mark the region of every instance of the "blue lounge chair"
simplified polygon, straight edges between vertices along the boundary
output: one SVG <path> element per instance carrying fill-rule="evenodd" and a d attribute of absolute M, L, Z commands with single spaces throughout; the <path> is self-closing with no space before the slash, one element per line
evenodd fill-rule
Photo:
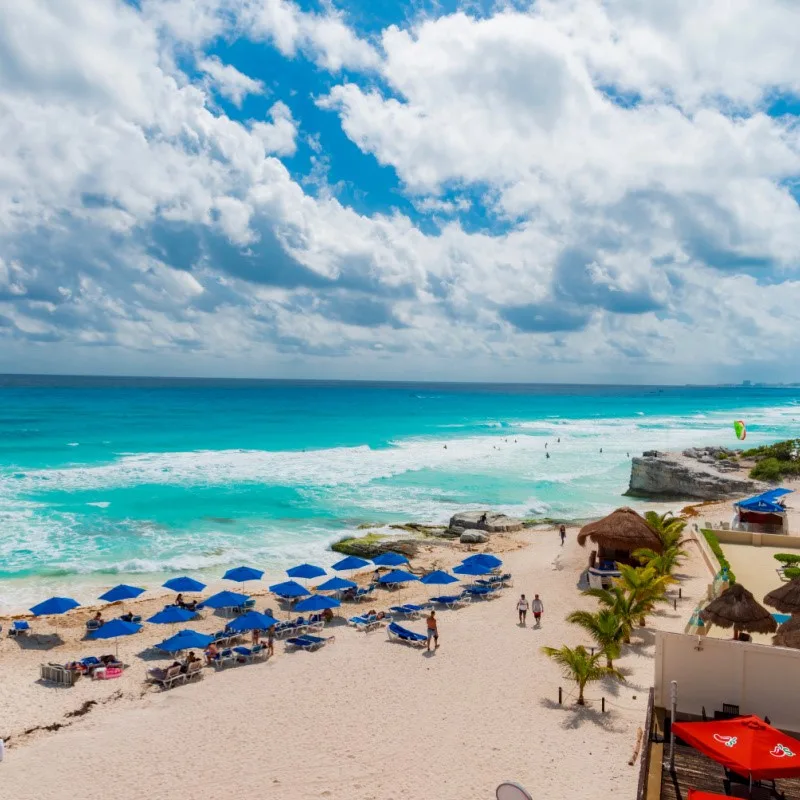
<path fill-rule="evenodd" d="M 316 650 L 335 640 L 335 636 L 321 637 L 306 634 L 301 636 L 292 638 L 286 641 L 286 649 L 300 649 L 310 651 Z"/>
<path fill-rule="evenodd" d="M 264 645 L 258 644 L 251 648 L 240 646 L 233 648 L 233 652 L 244 659 L 249 662 L 255 661 L 257 659 L 265 658 L 269 655 L 267 649 Z"/>
<path fill-rule="evenodd" d="M 387 634 L 390 641 L 397 641 L 414 646 L 421 646 L 427 644 L 427 636 L 407 629 L 392 621 L 387 628 Z"/>
<path fill-rule="evenodd" d="M 494 590 L 492 588 L 483 586 L 474 586 L 466 588 L 464 593 L 472 598 L 478 598 L 487 599 L 491 595 Z"/>
<path fill-rule="evenodd" d="M 374 592 L 375 588 L 374 584 L 371 584 L 369 587 L 357 589 L 354 596 L 353 595 L 353 600 L 359 602 L 369 597 Z"/>
<path fill-rule="evenodd" d="M 440 604 L 452 609 L 470 602 L 471 597 L 463 593 L 460 595 L 444 595 L 430 598 L 430 602 Z"/>
<path fill-rule="evenodd" d="M 134 624 L 140 624 L 142 621 L 142 617 L 139 615 L 134 615 L 128 619 L 123 620 L 123 616 L 128 616 L 126 615 L 121 615 L 116 618 L 124 621 L 128 621 Z"/>
<path fill-rule="evenodd" d="M 12 622 L 12 626 L 9 630 L 8 635 L 17 637 L 20 636 L 27 636 L 31 631 L 29 623 L 24 620 L 16 620 Z"/>
<path fill-rule="evenodd" d="M 238 606 L 233 609 L 234 613 L 239 614 L 243 614 L 250 610 L 255 608 L 256 604 L 256 599 L 250 598 Z"/>
<path fill-rule="evenodd" d="M 354 626 L 357 630 L 365 632 L 379 628 L 381 624 L 381 620 L 378 619 L 376 615 L 363 615 L 350 618 L 347 622 Z"/>
<path fill-rule="evenodd" d="M 401 614 L 411 619 L 419 619 L 423 612 L 428 608 L 430 604 L 418 605 L 409 603 L 399 606 L 391 607 L 390 611 Z"/>
<path fill-rule="evenodd" d="M 225 649 L 217 653 L 218 654 L 212 658 L 212 663 L 216 669 L 223 669 L 226 665 L 237 663 L 237 656 L 232 649 Z"/>

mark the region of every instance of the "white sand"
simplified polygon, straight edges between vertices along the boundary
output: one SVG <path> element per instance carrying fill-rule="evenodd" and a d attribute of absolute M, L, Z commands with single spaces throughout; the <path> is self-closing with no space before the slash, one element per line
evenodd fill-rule
<path fill-rule="evenodd" d="M 579 629 L 564 622 L 564 615 L 578 607 L 593 608 L 593 600 L 581 596 L 575 584 L 587 558 L 571 529 L 566 548 L 560 549 L 556 532 L 527 533 L 508 538 L 506 548 L 524 542 L 530 545 L 503 555 L 517 582 L 497 600 L 478 602 L 459 611 L 440 611 L 441 648 L 434 655 L 388 642 L 384 632 L 365 634 L 334 624 L 335 643 L 316 653 L 285 654 L 281 643 L 268 663 L 233 667 L 219 674 L 207 669 L 204 681 L 161 693 L 142 687 L 147 663 L 132 655 L 164 634 L 163 628 L 123 640 L 119 651 L 132 666 L 121 680 L 95 683 L 82 678 L 73 689 L 53 689 L 35 682 L 41 655 L 4 638 L 0 647 L 0 734 L 13 736 L 0 771 L 0 799 L 45 800 L 67 796 L 109 796 L 126 800 L 230 795 L 239 798 L 374 800 L 487 800 L 501 780 L 518 780 L 536 796 L 598 798 L 610 795 L 632 797 L 638 769 L 628 764 L 644 714 L 653 668 L 653 630 L 643 629 L 618 663 L 628 678 L 623 686 L 608 682 L 588 688 L 591 705 L 586 710 L 556 703 L 558 685 L 568 686 L 555 665 L 540 652 L 541 645 L 588 643 Z M 709 578 L 692 544 L 692 557 L 684 570 L 683 600 L 652 618 L 651 624 L 680 631 Z M 546 610 L 542 630 L 518 627 L 514 605 L 520 592 L 541 594 Z M 96 651 L 96 645 L 81 644 L 64 628 L 68 640 L 44 659 L 61 661 Z M 418 585 L 402 592 L 380 593 L 376 609 L 437 593 Z M 89 699 L 110 700 L 77 719 L 65 720 L 63 715 Z M 19 735 L 27 728 L 59 721 L 72 723 L 59 731 Z M 196 626 L 203 631 L 220 627 L 214 617 Z M 608 714 L 600 714 L 599 696 L 608 698 Z M 423 621 L 408 626 L 422 632 Z M 557 555 L 562 569 L 551 568 Z"/>

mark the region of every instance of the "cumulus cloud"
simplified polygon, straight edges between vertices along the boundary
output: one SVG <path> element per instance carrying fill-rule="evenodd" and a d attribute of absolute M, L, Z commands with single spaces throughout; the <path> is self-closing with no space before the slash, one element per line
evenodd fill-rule
<path fill-rule="evenodd" d="M 245 97 L 250 94 L 261 94 L 265 90 L 262 82 L 251 78 L 230 65 L 222 63 L 218 57 L 213 56 L 209 58 L 203 58 L 198 64 L 198 68 L 209 76 L 212 82 L 212 86 L 224 97 L 228 99 L 235 105 L 240 107 Z"/>

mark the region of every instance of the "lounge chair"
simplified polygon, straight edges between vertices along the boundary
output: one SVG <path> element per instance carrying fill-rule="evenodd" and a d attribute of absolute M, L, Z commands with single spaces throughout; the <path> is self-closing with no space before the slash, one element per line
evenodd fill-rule
<path fill-rule="evenodd" d="M 238 658 L 233 649 L 228 648 L 217 653 L 212 660 L 214 667 L 218 669 L 221 669 L 228 665 L 237 663 Z"/>
<path fill-rule="evenodd" d="M 268 653 L 267 649 L 264 645 L 258 644 L 251 648 L 240 646 L 233 648 L 234 653 L 243 658 L 248 662 L 252 662 L 256 660 L 263 659 L 268 657 Z"/>
<path fill-rule="evenodd" d="M 40 680 L 48 682 L 55 683 L 59 685 L 70 687 L 73 686 L 80 676 L 80 672 L 76 670 L 67 669 L 64 665 L 52 663 L 40 665 Z"/>
<path fill-rule="evenodd" d="M 97 630 L 104 624 L 102 620 L 89 619 L 91 620 L 87 620 L 85 624 L 86 632 L 88 634 Z"/>
<path fill-rule="evenodd" d="M 140 624 L 142 621 L 142 617 L 139 615 L 134 615 L 128 619 L 122 619 L 128 615 L 121 615 L 116 618 L 124 621 L 128 621 L 134 624 Z"/>
<path fill-rule="evenodd" d="M 256 604 L 256 599 L 250 598 L 244 602 L 239 606 L 233 608 L 234 613 L 239 614 L 245 613 L 249 610 L 254 609 Z"/>
<path fill-rule="evenodd" d="M 300 649 L 310 651 L 316 650 L 335 640 L 335 636 L 323 637 L 314 636 L 306 634 L 298 637 L 294 637 L 286 641 L 286 649 Z"/>
<path fill-rule="evenodd" d="M 17 637 L 22 636 L 27 636 L 31 631 L 29 623 L 24 620 L 16 620 L 12 622 L 12 626 L 9 630 L 8 635 Z"/>
<path fill-rule="evenodd" d="M 185 681 L 188 682 L 195 679 L 200 680 L 204 677 L 202 661 L 197 660 L 190 663 L 184 676 Z"/>
<path fill-rule="evenodd" d="M 387 634 L 390 641 L 397 641 L 414 646 L 424 646 L 427 642 L 427 636 L 407 629 L 392 621 L 387 628 Z"/>
<path fill-rule="evenodd" d="M 214 642 L 215 645 L 221 645 L 225 646 L 231 644 L 234 639 L 238 638 L 237 635 L 230 631 L 219 631 L 213 634 Z"/>
<path fill-rule="evenodd" d="M 422 605 L 408 604 L 403 604 L 405 605 L 391 607 L 390 611 L 403 615 L 411 619 L 419 619 L 424 611 L 429 607 L 429 604 Z"/>
<path fill-rule="evenodd" d="M 495 588 L 482 586 L 472 586 L 474 587 L 469 587 L 464 590 L 464 594 L 474 599 L 475 598 L 489 599 L 494 596 L 497 596 L 497 591 Z"/>
<path fill-rule="evenodd" d="M 368 616 L 366 615 L 349 618 L 348 623 L 354 626 L 358 630 L 365 632 L 379 628 L 382 622 L 374 615 Z"/>
<path fill-rule="evenodd" d="M 359 602 L 371 596 L 374 591 L 374 585 L 370 585 L 369 587 L 357 589 L 353 598 L 354 601 Z"/>
<path fill-rule="evenodd" d="M 444 595 L 430 598 L 430 602 L 440 604 L 452 609 L 457 608 L 465 604 L 470 602 L 472 596 L 463 594 L 459 595 Z"/>
<path fill-rule="evenodd" d="M 163 691 L 175 685 L 185 682 L 187 676 L 182 673 L 180 666 L 173 666 L 166 669 L 160 668 L 154 668 L 148 669 L 148 673 L 147 681 L 159 686 Z"/>

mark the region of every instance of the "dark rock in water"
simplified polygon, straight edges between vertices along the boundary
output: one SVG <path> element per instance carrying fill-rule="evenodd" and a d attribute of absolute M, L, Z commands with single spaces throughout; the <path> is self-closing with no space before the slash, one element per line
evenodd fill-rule
<path fill-rule="evenodd" d="M 459 530 L 482 530 L 488 533 L 509 532 L 522 530 L 524 526 L 522 521 L 500 514 L 489 511 L 473 511 L 455 514 L 451 517 L 449 527 L 450 531 Z"/>
<path fill-rule="evenodd" d="M 368 534 L 367 536 L 344 539 L 331 545 L 332 550 L 343 555 L 354 556 L 367 559 L 371 559 L 382 553 L 390 551 L 402 554 L 409 558 L 413 558 L 417 554 L 420 542 L 416 540 L 407 540 L 393 539 L 374 534 Z"/>

